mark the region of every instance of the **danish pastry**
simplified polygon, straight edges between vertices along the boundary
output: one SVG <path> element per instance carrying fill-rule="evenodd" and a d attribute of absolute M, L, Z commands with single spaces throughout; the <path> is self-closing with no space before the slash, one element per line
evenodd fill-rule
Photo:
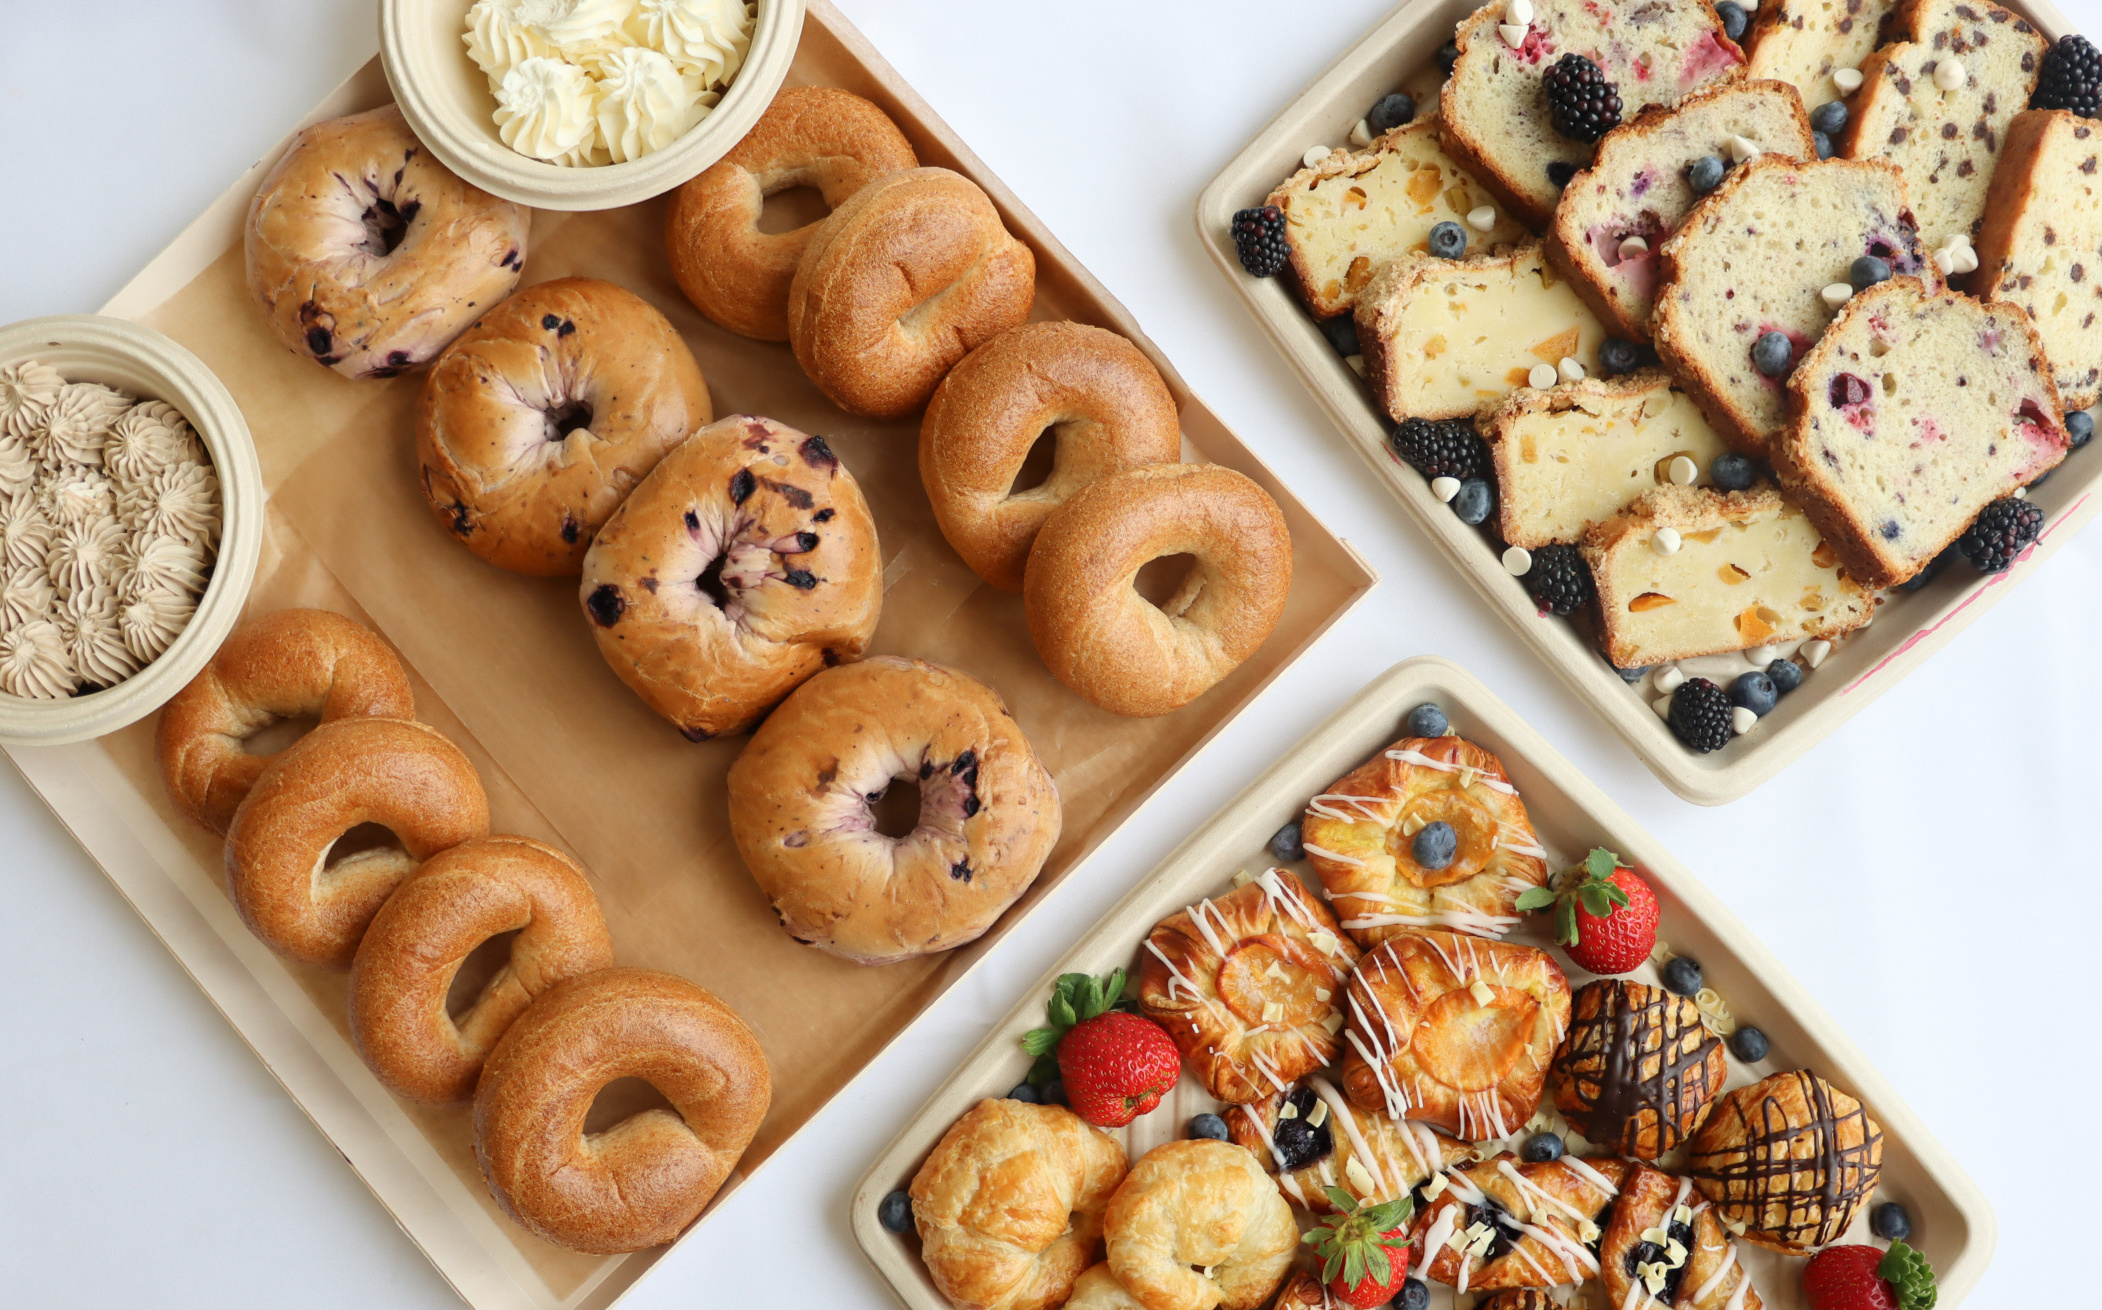
<path fill-rule="evenodd" d="M 1638 1164 L 1631 1167 L 1600 1244 L 1601 1279 L 1614 1307 L 1648 1310 L 1652 1307 L 1677 1307 L 1681 1310 L 1760 1310 L 1762 1303 L 1735 1248 L 1709 1202 L 1693 1190 L 1691 1182 Z"/>
<path fill-rule="evenodd" d="M 1504 1138 L 1520 1130 L 1534 1113 L 1542 1094 L 1548 1063 L 1569 1022 L 1570 988 L 1562 971 L 1545 950 L 1438 930 L 1388 940 L 1360 960 L 1347 990 L 1349 1020 L 1341 1079 L 1352 1102 L 1396 1117 L 1422 1120 L 1470 1141 Z"/>
<path fill-rule="evenodd" d="M 1685 1170 L 1704 1195 L 1714 1202 L 1724 1222 L 1745 1225 L 1745 1240 L 1786 1253 L 1801 1254 L 1838 1240 L 1847 1230 L 1857 1209 L 1874 1193 L 1880 1174 L 1884 1134 L 1859 1102 L 1812 1073 L 1798 1070 L 1772 1074 L 1760 1082 L 1726 1092 L 1688 1148 Z"/>
<path fill-rule="evenodd" d="M 1444 928 L 1498 938 L 1519 921 L 1515 900 L 1528 889 L 1547 884 L 1547 860 L 1518 794 L 1495 754 L 1455 736 L 1402 739 L 1310 801 L 1302 826 L 1308 861 L 1323 882 L 1347 932 L 1368 948 L 1418 928 Z M 1448 865 L 1434 870 L 1419 865 L 1412 850 L 1415 833 L 1438 821 L 1451 826 L 1458 846 Z"/>
<path fill-rule="evenodd" d="M 1337 1051 L 1343 1021 L 1340 996 L 1360 953 L 1343 935 L 1330 911 L 1287 870 L 1272 869 L 1223 897 L 1202 900 L 1158 924 L 1147 938 L 1140 964 L 1138 1001 L 1143 1012 L 1167 1029 L 1182 1051 L 1186 1066 L 1219 1101 L 1241 1103 L 1284 1091 L 1301 1076 L 1329 1065 Z"/>
<path fill-rule="evenodd" d="M 1596 1250 L 1603 1233 L 1600 1221 L 1615 1202 L 1631 1165 L 1606 1156 L 1588 1160 L 1570 1156 L 1546 1163 L 1521 1163 L 1509 1152 L 1451 1171 L 1419 1216 L 1416 1229 L 1422 1240 L 1419 1275 L 1455 1287 L 1458 1291 L 1559 1286 L 1598 1277 L 1601 1265 Z"/>
<path fill-rule="evenodd" d="M 1555 1105 L 1590 1143 L 1648 1161 L 1677 1148 L 1703 1123 L 1727 1076 L 1727 1061 L 1720 1040 L 1707 1028 L 1694 1001 L 1657 987 L 1615 979 L 1601 979 L 1586 985 L 1575 994 L 1569 1030 L 1557 1050 L 1551 1067 Z"/>
<path fill-rule="evenodd" d="M 1100 1254 L 1104 1211 L 1126 1172 L 1126 1156 L 1116 1140 L 1063 1107 L 990 1099 L 976 1105 L 945 1133 L 908 1188 L 925 1264 L 939 1291 L 961 1310 L 1047 1310 L 1065 1303 L 1082 1273 Z"/>
<path fill-rule="evenodd" d="M 1224 1114 L 1231 1140 L 1249 1150 L 1275 1174 L 1281 1191 L 1296 1204 L 1318 1214 L 1335 1209 L 1324 1189 L 1338 1186 L 1367 1206 L 1399 1198 L 1452 1164 L 1477 1158 L 1475 1149 L 1421 1123 L 1358 1109 L 1327 1079 L 1317 1074 L 1288 1091 L 1232 1108 Z"/>
<path fill-rule="evenodd" d="M 1512 1288 L 1495 1292 L 1486 1298 L 1475 1303 L 1474 1310 L 1562 1310 L 1561 1306 L 1543 1291 L 1533 1288 Z"/>
<path fill-rule="evenodd" d="M 1252 1154 L 1228 1142 L 1191 1138 L 1163 1144 L 1139 1159 L 1111 1198 L 1104 1223 L 1108 1264 L 1117 1281 L 1148 1310 L 1251 1310 L 1275 1292 L 1289 1270 L 1300 1234 L 1289 1204 Z"/>

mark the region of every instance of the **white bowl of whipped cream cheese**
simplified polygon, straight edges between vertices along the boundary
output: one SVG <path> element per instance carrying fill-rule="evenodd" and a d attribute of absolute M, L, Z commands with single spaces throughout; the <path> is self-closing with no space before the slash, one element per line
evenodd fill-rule
<path fill-rule="evenodd" d="M 780 89 L 798 47 L 804 16 L 803 0 L 380 0 L 380 40 L 386 77 L 408 124 L 425 146 L 465 181 L 506 199 L 546 210 L 595 211 L 636 203 L 674 189 L 710 166 L 747 134 Z"/>
<path fill-rule="evenodd" d="M 159 632 L 130 631 L 132 654 L 109 650 L 122 665 L 100 674 L 74 672 L 72 691 L 52 683 L 28 652 L 0 640 L 24 666 L 0 671 L 23 695 L 0 688 L 0 743 L 28 746 L 62 745 L 104 736 L 152 714 L 200 672 L 238 621 L 253 581 L 262 542 L 265 494 L 256 451 L 244 417 L 222 381 L 196 356 L 158 331 L 115 317 L 72 315 L 27 320 L 0 328 L 0 407 L 17 420 L 7 450 L 20 457 L 25 432 L 40 428 L 29 449 L 56 429 L 23 409 L 54 401 L 50 380 L 58 376 L 87 403 L 72 424 L 76 438 L 96 446 L 87 464 L 40 459 L 38 481 L 0 500 L 0 511 L 25 509 L 30 499 L 51 500 L 46 481 L 72 479 L 109 497 L 100 514 L 74 514 L 45 503 L 54 521 L 99 522 L 100 535 L 86 527 L 61 528 L 21 535 L 11 516 L 0 538 L 0 621 L 9 631 L 39 620 L 37 601 L 42 600 L 76 642 L 82 615 L 62 611 L 72 590 L 107 589 L 110 610 L 130 625 L 159 624 Z M 171 601 L 157 621 L 150 605 L 130 613 L 138 591 L 159 580 Z M 96 432 L 92 404 L 116 405 L 118 395 L 143 411 L 118 415 Z M 161 468 L 135 468 L 131 485 L 121 471 L 127 458 L 152 460 L 156 440 L 170 450 Z M 201 512 L 211 519 L 186 554 L 179 541 L 184 518 Z M 39 568 L 60 581 L 55 595 L 40 595 Z M 49 652 L 51 669 L 82 662 L 60 650 Z M 99 469 L 105 441 L 115 468 Z M 122 641 L 126 633 L 112 624 L 104 639 Z"/>

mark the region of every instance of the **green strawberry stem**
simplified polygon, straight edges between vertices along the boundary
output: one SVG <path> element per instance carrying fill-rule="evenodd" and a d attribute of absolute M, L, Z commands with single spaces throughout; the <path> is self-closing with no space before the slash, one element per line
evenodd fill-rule
<path fill-rule="evenodd" d="M 1033 1086 L 1044 1087 L 1060 1076 L 1055 1053 L 1066 1034 L 1081 1023 L 1114 1010 L 1135 1011 L 1135 1006 L 1124 997 L 1126 974 L 1120 967 L 1098 978 L 1082 973 L 1061 974 L 1046 1005 L 1049 1026 L 1030 1030 L 1020 1040 L 1025 1052 L 1036 1057 L 1026 1081 Z"/>
<path fill-rule="evenodd" d="M 1302 1242 L 1314 1246 L 1317 1255 L 1324 1258 L 1322 1282 L 1333 1284 L 1341 1274 L 1345 1286 L 1354 1288 L 1369 1277 L 1379 1286 L 1385 1286 L 1394 1274 L 1391 1252 L 1406 1253 L 1407 1240 L 1390 1241 L 1386 1235 L 1406 1224 L 1413 1211 L 1413 1198 L 1407 1194 L 1368 1208 L 1343 1188 L 1331 1185 L 1323 1190 L 1340 1213 L 1324 1218 L 1302 1236 Z"/>
<path fill-rule="evenodd" d="M 1624 866 L 1614 853 L 1603 848 L 1592 848 L 1580 869 L 1572 869 L 1555 881 L 1560 884 L 1560 891 L 1553 885 L 1529 888 L 1516 900 L 1516 908 L 1522 912 L 1534 912 L 1553 905 L 1555 909 L 1555 940 L 1565 946 L 1575 946 L 1579 940 L 1576 912 L 1579 905 L 1594 918 L 1609 918 L 1614 910 L 1629 903 L 1627 893 L 1611 880 L 1613 873 Z"/>
<path fill-rule="evenodd" d="M 1876 1268 L 1877 1275 L 1891 1285 L 1900 1310 L 1933 1310 L 1938 1294 L 1935 1278 L 1930 1265 L 1919 1252 L 1902 1241 L 1894 1241 Z"/>

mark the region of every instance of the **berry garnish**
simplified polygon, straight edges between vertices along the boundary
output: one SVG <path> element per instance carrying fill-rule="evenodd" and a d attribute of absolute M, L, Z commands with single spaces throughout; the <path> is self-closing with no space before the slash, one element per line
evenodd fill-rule
<path fill-rule="evenodd" d="M 1407 1195 L 1367 1207 L 1341 1187 L 1329 1186 L 1324 1191 L 1339 1213 L 1321 1219 L 1300 1238 L 1323 1260 L 1321 1279 L 1330 1291 L 1349 1305 L 1367 1310 L 1386 1304 L 1399 1292 L 1408 1275 L 1406 1226 L 1413 1210 L 1413 1198 Z"/>
<path fill-rule="evenodd" d="M 1876 1205 L 1870 1213 L 1870 1228 L 1873 1235 L 1888 1241 L 1901 1241 L 1910 1237 L 1911 1231 L 1909 1216 L 1903 1205 L 1893 1200 Z"/>
<path fill-rule="evenodd" d="M 1382 96 L 1367 113 L 1367 125 L 1373 134 L 1380 135 L 1414 120 L 1416 107 L 1413 98 L 1404 93 L 1397 92 Z"/>
<path fill-rule="evenodd" d="M 1458 841 L 1456 832 L 1448 822 L 1435 821 L 1419 829 L 1411 840 L 1411 857 L 1420 868 L 1435 872 L 1449 867 L 1456 857 Z"/>
<path fill-rule="evenodd" d="M 1021 1040 L 1025 1050 L 1037 1058 L 1028 1082 L 1041 1088 L 1056 1079 L 1063 1081 L 1063 1095 L 1082 1118 L 1097 1127 L 1122 1127 L 1155 1108 L 1180 1075 L 1181 1056 L 1173 1041 L 1159 1025 L 1128 1010 L 1123 995 L 1125 972 L 1119 968 L 1100 978 L 1078 973 L 1060 975 L 1046 1008 L 1050 1026 L 1029 1031 Z"/>
<path fill-rule="evenodd" d="M 2061 38 L 2044 56 L 2030 107 L 2040 109 L 2065 109 L 2087 118 L 2102 118 L 2102 54 L 2085 38 L 2075 33 Z"/>
<path fill-rule="evenodd" d="M 1531 1163 L 1547 1163 L 1563 1157 L 1565 1147 L 1564 1140 L 1558 1135 L 1548 1131 L 1531 1135 L 1521 1144 L 1519 1155 L 1523 1161 Z"/>
<path fill-rule="evenodd" d="M 1486 480 L 1481 478 L 1465 480 L 1451 502 L 1452 511 L 1462 522 L 1472 526 L 1478 526 L 1487 520 L 1495 506 L 1493 486 Z"/>
<path fill-rule="evenodd" d="M 1450 78 L 1459 56 L 1459 52 L 1456 42 L 1448 41 L 1438 49 L 1436 57 L 1442 74 L 1446 77 Z"/>
<path fill-rule="evenodd" d="M 1758 480 L 1760 470 L 1753 458 L 1736 452 L 1725 452 L 1711 461 L 1709 472 L 1712 480 L 1717 488 L 1724 491 L 1738 491 L 1749 490 Z"/>
<path fill-rule="evenodd" d="M 1345 358 L 1363 353 L 1353 315 L 1345 313 L 1321 321 L 1317 324 L 1335 353 Z"/>
<path fill-rule="evenodd" d="M 1694 997 L 1701 990 L 1704 982 L 1703 971 L 1698 963 L 1685 957 L 1675 957 L 1668 961 L 1661 971 L 1661 979 L 1666 990 L 1683 997 Z"/>
<path fill-rule="evenodd" d="M 1766 675 L 1778 694 L 1784 696 L 1800 686 L 1803 678 L 1802 666 L 1789 659 L 1776 659 L 1767 666 Z"/>
<path fill-rule="evenodd" d="M 1269 840 L 1268 849 L 1273 858 L 1282 863 L 1295 863 L 1305 858 L 1302 825 L 1303 820 L 1294 820 L 1280 828 Z"/>
<path fill-rule="evenodd" d="M 1804 1296 L 1812 1310 L 1931 1310 L 1938 1298 L 1932 1271 L 1923 1257 L 1903 1242 L 1895 1241 L 1887 1252 L 1869 1245 L 1831 1245 L 1811 1257 L 1803 1272 Z"/>
<path fill-rule="evenodd" d="M 1732 707 L 1728 695 L 1719 685 L 1705 678 L 1693 678 L 1681 685 L 1673 695 L 1667 722 L 1680 741 L 1698 753 L 1707 753 L 1727 746 L 1734 734 Z"/>
<path fill-rule="evenodd" d="M 1410 1277 L 1404 1283 L 1393 1304 L 1401 1310 L 1427 1310 L 1430 1303 L 1430 1294 L 1427 1284 L 1418 1278 Z"/>
<path fill-rule="evenodd" d="M 1227 1124 L 1218 1114 L 1203 1113 L 1194 1116 L 1189 1125 L 1188 1136 L 1193 1139 L 1228 1140 L 1229 1134 Z"/>
<path fill-rule="evenodd" d="M 1714 190 L 1722 182 L 1727 166 L 1719 156 L 1707 155 L 1695 159 L 1687 168 L 1687 183 L 1695 193 L 1704 195 Z"/>
<path fill-rule="evenodd" d="M 1427 236 L 1427 249 L 1432 256 L 1449 260 L 1458 260 L 1466 256 L 1467 236 L 1465 229 L 1458 223 L 1447 219 L 1434 225 Z"/>
<path fill-rule="evenodd" d="M 914 1223 L 909 1194 L 902 1190 L 896 1190 L 885 1195 L 879 1204 L 878 1213 L 879 1222 L 886 1230 L 896 1234 L 903 1234 L 912 1231 Z"/>
<path fill-rule="evenodd" d="M 1550 183 L 1560 189 L 1566 187 L 1577 171 L 1575 166 L 1564 160 L 1551 160 L 1545 168 Z"/>
<path fill-rule="evenodd" d="M 1532 568 L 1523 576 L 1527 591 L 1539 606 L 1558 615 L 1569 615 L 1590 602 L 1594 594 L 1594 582 L 1588 566 L 1575 546 L 1564 544 L 1551 544 L 1532 552 Z"/>
<path fill-rule="evenodd" d="M 1819 105 L 1809 114 L 1809 120 L 1814 130 L 1834 135 L 1845 127 L 1849 118 L 1849 113 L 1844 101 L 1832 100 Z"/>
<path fill-rule="evenodd" d="M 1742 42 L 1748 26 L 1749 16 L 1743 6 L 1731 0 L 1723 0 L 1715 6 L 1716 14 L 1722 22 L 1725 36 L 1733 42 Z"/>
<path fill-rule="evenodd" d="M 1274 204 L 1236 211 L 1230 227 L 1240 261 L 1247 272 L 1258 277 L 1271 277 L 1284 268 L 1290 254 L 1285 241 L 1285 218 Z"/>
<path fill-rule="evenodd" d="M 1563 136 L 1585 143 L 1594 143 L 1621 121 L 1622 102 L 1617 90 L 1596 63 L 1579 54 L 1565 53 L 1543 76 L 1553 127 Z"/>
<path fill-rule="evenodd" d="M 1877 256 L 1865 254 L 1853 260 L 1849 268 L 1849 283 L 1857 292 L 1887 280 L 1892 276 L 1892 268 L 1888 261 Z"/>
<path fill-rule="evenodd" d="M 1654 894 L 1646 883 L 1609 851 L 1594 847 L 1583 865 L 1568 871 L 1557 880 L 1559 887 L 1531 887 L 1516 900 L 1519 911 L 1535 911 L 1554 905 L 1556 938 L 1580 967 L 1600 975 L 1627 973 L 1647 960 L 1654 946 L 1659 910 Z"/>
<path fill-rule="evenodd" d="M 2094 432 L 2094 420 L 2092 415 L 2085 411 L 2072 411 L 2065 414 L 2064 420 L 2071 447 L 2075 449 L 2081 448 L 2091 440 Z"/>
<path fill-rule="evenodd" d="M 1614 668 L 1624 683 L 1632 684 L 1638 683 L 1648 675 L 1653 666 L 1637 666 L 1626 668 Z"/>
<path fill-rule="evenodd" d="M 1872 397 L 1872 391 L 1867 381 L 1857 374 L 1843 371 L 1834 374 L 1828 386 L 1828 403 L 1836 409 L 1864 403 Z"/>
<path fill-rule="evenodd" d="M 1397 454 L 1427 479 L 1448 475 L 1464 482 L 1483 475 L 1489 464 L 1485 446 L 1471 421 L 1466 419 L 1434 420 L 1413 417 L 1402 420 L 1393 431 L 1390 442 Z"/>
<path fill-rule="evenodd" d="M 1813 130 L 1813 145 L 1816 158 L 1820 160 L 1830 159 L 1835 152 L 1835 146 L 1830 134 L 1820 131 Z"/>
<path fill-rule="evenodd" d="M 1741 675 L 1732 682 L 1728 692 L 1729 700 L 1733 706 L 1745 708 L 1762 717 L 1774 709 L 1779 697 L 1779 690 L 1767 673 L 1760 671 L 1752 671 Z"/>
<path fill-rule="evenodd" d="M 1757 338 L 1751 349 L 1751 358 L 1755 368 L 1765 377 L 1777 378 L 1787 374 L 1792 365 L 1794 356 L 1793 347 L 1788 337 L 1780 331 L 1769 331 Z"/>
<path fill-rule="evenodd" d="M 2045 518 L 2044 511 L 2029 501 L 2010 497 L 1989 503 L 1968 530 L 1958 538 L 1957 547 L 1981 572 L 1996 573 L 2008 569 L 2019 554 L 2040 536 Z"/>
<path fill-rule="evenodd" d="M 1744 1063 L 1755 1063 L 1766 1058 L 1769 1050 L 1769 1042 L 1763 1030 L 1753 1026 L 1745 1025 L 1740 1027 L 1729 1037 L 1729 1044 L 1733 1053 Z"/>
<path fill-rule="evenodd" d="M 1405 727 L 1411 737 L 1443 737 L 1449 730 L 1449 720 L 1442 708 L 1433 703 L 1424 703 L 1413 708 L 1406 717 Z"/>
<path fill-rule="evenodd" d="M 1030 1104 L 1042 1104 L 1041 1090 L 1026 1081 L 1017 1085 L 1008 1092 L 1006 1099 L 1011 1099 Z"/>
<path fill-rule="evenodd" d="M 1632 342 L 1619 338 L 1607 338 L 1601 343 L 1598 353 L 1599 368 L 1602 375 L 1607 377 L 1620 376 L 1635 370 L 1641 363 L 1639 348 Z"/>

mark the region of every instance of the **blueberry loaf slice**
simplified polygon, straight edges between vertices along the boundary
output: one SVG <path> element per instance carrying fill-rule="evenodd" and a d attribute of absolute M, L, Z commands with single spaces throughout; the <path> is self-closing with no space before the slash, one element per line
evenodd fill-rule
<path fill-rule="evenodd" d="M 1505 250 L 1528 236 L 1527 230 L 1443 150 L 1437 136 L 1435 118 L 1428 116 L 1383 134 L 1364 152 L 1334 151 L 1317 166 L 1302 169 L 1271 193 L 1267 201 L 1286 216 L 1287 274 L 1309 311 L 1321 319 L 1348 312 L 1378 271 L 1399 257 L 1427 252 L 1430 229 L 1444 221 L 1460 225 L 1470 249 L 1483 253 Z M 1469 225 L 1468 215 L 1486 207 L 1495 215 L 1487 231 Z"/>
<path fill-rule="evenodd" d="M 1581 551 L 1594 576 L 1600 609 L 1602 645 L 1609 660 L 1620 668 L 1640 667 L 1781 642 L 1835 637 L 1869 622 L 1876 597 L 1846 574 L 1809 519 L 1769 487 L 1730 493 L 1695 487 L 1666 487 L 1644 493 L 1622 513 L 1588 531 Z"/>
<path fill-rule="evenodd" d="M 1693 90 L 1740 75 L 1745 59 L 1706 0 L 1494 0 L 1461 22 L 1454 41 L 1460 54 L 1441 92 L 1440 109 L 1447 151 L 1535 228 L 1545 227 L 1565 183 L 1591 159 L 1593 143 L 1608 129 L 1651 104 L 1671 104 Z M 1570 54 L 1589 60 L 1618 98 L 1618 112 L 1602 115 L 1599 101 L 1565 91 L 1559 107 L 1550 93 L 1550 73 Z"/>
<path fill-rule="evenodd" d="M 1796 87 L 1807 110 L 1846 97 L 1860 85 L 1842 86 L 1833 77 L 1842 70 L 1856 72 L 1880 43 L 1897 0 L 1767 0 L 1757 11 L 1751 39 L 1747 75 L 1752 78 L 1782 80 Z"/>
<path fill-rule="evenodd" d="M 1374 396 L 1390 417 L 1439 419 L 1469 416 L 1531 382 L 1533 370 L 1545 367 L 1544 382 L 1568 361 L 1586 373 L 1595 371 L 1598 348 L 1607 333 L 1567 280 L 1547 261 L 1539 240 L 1528 240 L 1508 255 L 1475 257 L 1456 261 L 1431 258 L 1390 263 L 1363 292 L 1355 312 L 1359 338 Z"/>
<path fill-rule="evenodd" d="M 1479 422 L 1495 462 L 1503 540 L 1530 550 L 1554 543 L 1577 543 L 1591 524 L 1608 519 L 1649 489 L 1704 480 L 1714 459 L 1729 450 L 1689 396 L 1659 369 L 1645 369 L 1618 379 L 1589 379 L 1544 391 L 1527 389 L 1514 392 Z"/>
<path fill-rule="evenodd" d="M 1661 286 L 1651 326 L 1657 349 L 1726 438 L 1747 451 L 1764 455 L 1770 435 L 1787 419 L 1783 380 L 1824 329 L 1834 313 L 1820 294 L 1827 287 L 1848 282 L 1856 261 L 1869 256 L 1881 270 L 1940 280 L 1920 241 L 1907 205 L 1905 183 L 1895 168 L 1885 162 L 1800 161 L 1764 154 L 1733 170 L 1717 190 L 1697 204 L 1661 251 Z"/>
<path fill-rule="evenodd" d="M 1980 267 L 1970 288 L 1983 298 L 2010 301 L 2028 312 L 2042 342 L 2061 403 L 2068 410 L 2088 409 L 2102 399 L 2102 266 L 2102 124 L 2063 110 L 2029 110 L 2016 115 L 2009 125 L 1976 246 Z"/>
<path fill-rule="evenodd" d="M 1695 91 L 1670 109 L 1652 106 L 1602 139 L 1590 168 L 1577 174 L 1565 190 L 1547 236 L 1549 255 L 1569 274 L 1589 305 L 1618 335 L 1647 341 L 1658 268 L 1657 251 L 1701 195 L 1694 184 L 1731 157 L 1732 140 L 1804 160 L 1816 157 L 1811 128 L 1794 88 L 1776 81 L 1738 81 Z"/>
<path fill-rule="evenodd" d="M 1773 443 L 1772 459 L 1785 491 L 1807 511 L 1852 575 L 1871 587 L 1893 587 L 1913 577 L 1959 536 L 1985 506 L 2029 482 L 2061 461 L 2069 444 L 2042 347 L 2026 314 L 2014 306 L 1925 287 L 1914 278 L 1896 278 L 1854 297 L 1790 380 L 1791 407 L 1797 418 Z"/>
<path fill-rule="evenodd" d="M 1893 29 L 1909 34 L 1911 39 L 1881 48 L 1869 58 L 1840 153 L 1852 159 L 1886 159 L 1902 168 L 1922 239 L 1933 249 L 1956 237 L 1973 241 L 2010 119 L 2028 104 L 2048 42 L 2028 21 L 1984 0 L 1905 0 L 1893 18 Z"/>

